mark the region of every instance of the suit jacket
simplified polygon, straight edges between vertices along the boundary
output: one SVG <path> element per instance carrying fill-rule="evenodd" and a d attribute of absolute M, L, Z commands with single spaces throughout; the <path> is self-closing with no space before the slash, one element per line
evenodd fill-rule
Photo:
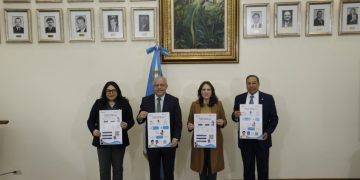
<path fill-rule="evenodd" d="M 87 32 L 87 28 L 85 28 L 83 32 Z M 78 30 L 77 31 L 77 32 L 81 32 L 81 29 L 80 29 Z"/>
<path fill-rule="evenodd" d="M 117 26 L 116 25 L 115 29 L 111 28 L 111 26 L 108 27 L 108 32 L 119 32 L 119 27 Z"/>
<path fill-rule="evenodd" d="M 287 22 L 283 21 L 282 23 L 282 27 L 292 27 L 292 21 Z"/>
<path fill-rule="evenodd" d="M 24 28 L 23 27 L 19 27 L 19 28 L 18 30 L 16 26 L 14 26 L 13 29 L 13 33 L 24 33 Z"/>
<path fill-rule="evenodd" d="M 56 33 L 56 27 L 52 27 L 51 29 L 48 27 L 46 27 L 45 30 L 46 33 Z"/>
<path fill-rule="evenodd" d="M 357 24 L 358 22 L 358 14 L 355 15 L 355 20 L 354 21 L 350 21 L 352 20 L 352 14 L 348 14 L 347 17 L 347 24 Z"/>
<path fill-rule="evenodd" d="M 320 19 L 320 21 L 317 17 L 315 20 L 314 18 L 314 26 L 323 26 L 324 24 L 324 20 Z"/>
<path fill-rule="evenodd" d="M 274 131 L 278 123 L 278 117 L 274 99 L 272 95 L 264 93 L 259 91 L 259 104 L 262 104 L 262 108 L 263 112 L 262 111 L 263 121 L 262 123 L 263 127 L 263 133 L 267 132 L 269 136 L 267 140 L 263 140 L 263 141 L 259 140 L 259 142 L 266 147 L 270 147 L 272 146 L 271 135 Z M 247 92 L 236 96 L 234 104 L 234 111 L 239 111 L 239 105 L 242 104 L 246 104 Z M 243 146 L 246 141 L 250 141 L 252 140 L 240 139 L 238 136 L 238 145 L 240 149 Z M 237 117 L 236 119 L 233 112 L 232 116 L 232 120 L 236 122 L 240 121 Z M 239 136 L 239 131 L 238 134 Z"/>
<path fill-rule="evenodd" d="M 120 101 L 116 101 L 114 110 L 115 109 L 121 109 L 122 111 L 122 121 L 126 122 L 128 124 L 127 128 L 122 130 L 123 144 L 121 145 L 115 145 L 118 146 L 126 146 L 130 145 L 127 131 L 131 128 L 133 127 L 134 123 L 133 115 L 131 106 L 127 100 L 122 100 Z M 92 134 L 95 129 L 100 129 L 99 126 L 99 111 L 102 110 L 107 110 L 108 108 L 108 102 L 101 99 L 97 99 L 92 108 L 87 122 L 88 128 L 91 134 Z M 100 145 L 100 138 L 98 137 L 93 137 L 92 145 L 98 147 L 103 145 Z"/>
<path fill-rule="evenodd" d="M 210 151 L 210 159 L 211 173 L 213 174 L 220 171 L 224 169 L 224 165 L 223 144 L 223 136 L 221 131 L 222 130 L 220 129 L 225 127 L 227 123 L 224 110 L 221 101 L 218 101 L 215 105 L 211 107 L 211 113 L 216 113 L 217 119 L 223 119 L 225 124 L 221 127 L 217 125 L 217 131 L 216 148 L 211 148 Z M 192 135 L 191 146 L 191 166 L 190 164 L 191 169 L 195 171 L 200 173 L 203 171 L 205 155 L 204 153 L 204 149 L 200 148 L 194 148 L 194 134 Z M 194 114 L 197 114 L 201 112 L 201 107 L 199 101 L 194 101 L 191 106 L 188 119 L 188 123 L 190 123 L 194 124 Z"/>
<path fill-rule="evenodd" d="M 180 140 L 181 136 L 182 126 L 182 118 L 181 111 L 179 103 L 178 98 L 175 97 L 169 94 L 165 94 L 162 110 L 162 112 L 169 112 L 170 116 L 170 125 L 171 141 L 173 137 L 179 140 Z M 142 101 L 140 107 L 140 111 L 138 112 L 145 111 L 151 113 L 155 112 L 155 95 L 153 94 L 142 98 Z M 147 119 L 145 118 L 140 122 L 138 121 L 139 125 L 140 124 L 144 123 Z M 146 132 L 146 147 L 148 147 L 147 134 Z"/>

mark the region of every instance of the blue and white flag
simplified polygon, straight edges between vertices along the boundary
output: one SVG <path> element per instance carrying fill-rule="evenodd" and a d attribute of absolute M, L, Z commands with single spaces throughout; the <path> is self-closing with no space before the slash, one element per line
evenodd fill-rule
<path fill-rule="evenodd" d="M 161 54 L 165 56 L 169 55 L 168 54 L 168 51 L 157 44 L 155 46 L 151 47 L 146 50 L 147 54 L 154 52 L 154 53 L 150 69 L 148 79 L 147 87 L 146 92 L 146 96 L 150 95 L 154 93 L 153 86 L 153 82 L 154 78 L 159 77 L 163 77 L 164 75 L 162 71 L 161 66 L 160 56 Z M 160 173 L 160 179 L 162 180 L 164 179 L 164 175 L 163 166 L 161 162 Z M 146 142 L 144 142 L 144 146 L 143 151 L 144 155 L 146 155 Z M 145 136 L 144 139 L 145 140 L 146 140 Z"/>
<path fill-rule="evenodd" d="M 157 44 L 155 46 L 151 47 L 146 50 L 147 54 L 154 52 L 154 53 L 150 69 L 148 78 L 148 82 L 146 92 L 146 96 L 153 94 L 153 79 L 156 77 L 163 77 L 163 73 L 161 69 L 161 65 L 160 56 L 161 54 L 165 56 L 169 55 L 168 54 L 168 51 Z"/>

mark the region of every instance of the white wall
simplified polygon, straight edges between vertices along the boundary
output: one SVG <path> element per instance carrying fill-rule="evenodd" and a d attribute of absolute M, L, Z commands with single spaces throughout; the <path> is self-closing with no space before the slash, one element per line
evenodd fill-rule
<path fill-rule="evenodd" d="M 0 56 L 0 119 L 9 119 L 11 124 L 0 127 L 0 172 L 21 169 L 22 175 L 1 176 L 5 180 L 98 180 L 98 162 L 95 148 L 91 146 L 91 136 L 87 129 L 86 122 L 91 107 L 96 98 L 100 96 L 101 90 L 106 81 L 113 80 L 119 83 L 124 95 L 129 98 L 135 115 L 145 91 L 151 58 L 145 54 L 145 49 L 154 42 L 135 42 L 131 41 L 112 43 L 100 42 L 99 20 L 98 15 L 100 7 L 123 6 L 127 8 L 127 34 L 131 36 L 130 19 L 130 7 L 157 6 L 156 2 L 90 3 L 30 4 L 5 4 L 0 1 L 0 7 L 9 8 L 32 8 L 34 44 L 5 44 L 4 9 L 0 8 L 0 27 L 1 33 Z M 270 157 L 270 178 L 360 178 L 360 115 L 359 111 L 360 97 L 360 70 L 359 35 L 345 36 L 337 36 L 338 0 L 334 2 L 335 22 L 332 36 L 322 37 L 304 37 L 304 26 L 300 38 L 274 38 L 272 34 L 268 39 L 243 39 L 241 29 L 240 42 L 240 64 L 200 64 L 162 65 L 169 82 L 168 92 L 179 97 L 183 114 L 183 125 L 187 120 L 190 103 L 195 99 L 198 86 L 204 80 L 210 80 L 215 86 L 218 96 L 223 102 L 229 123 L 223 131 L 225 140 L 225 170 L 219 173 L 219 179 L 240 179 L 243 173 L 240 152 L 237 147 L 236 124 L 231 121 L 230 117 L 235 96 L 245 91 L 245 77 L 250 74 L 257 74 L 260 78 L 261 84 L 260 89 L 274 95 L 280 119 L 279 124 L 273 136 L 273 144 Z M 96 43 L 69 43 L 67 26 L 65 28 L 65 43 L 49 44 L 37 44 L 35 8 L 67 8 L 70 7 L 95 7 Z M 124 173 L 125 179 L 134 180 L 150 179 L 147 162 L 142 154 L 142 134 L 143 126 L 136 125 L 129 132 L 131 145 L 127 149 L 124 162 L 125 168 Z M 190 159 L 190 135 L 184 127 L 182 139 L 177 154 L 175 175 L 177 179 L 197 179 L 198 175 L 189 169 Z M 302 5 L 302 25 L 305 24 L 305 1 Z M 261 1 L 271 3 L 272 12 L 274 1 Z M 63 18 L 67 24 L 67 16 Z"/>

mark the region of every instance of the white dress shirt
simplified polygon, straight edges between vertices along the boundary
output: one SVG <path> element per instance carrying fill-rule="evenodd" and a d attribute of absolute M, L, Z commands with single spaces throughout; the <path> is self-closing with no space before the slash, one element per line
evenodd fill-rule
<path fill-rule="evenodd" d="M 160 102 L 161 106 L 161 112 L 162 112 L 164 100 L 165 95 L 161 96 L 163 97 L 159 97 L 161 98 Z M 155 111 L 157 111 L 156 106 L 157 108 L 158 99 L 157 101 L 158 97 L 158 96 L 155 95 Z"/>
<path fill-rule="evenodd" d="M 254 96 L 253 99 L 254 104 L 259 104 L 259 91 L 258 91 L 254 94 L 252 95 Z M 250 98 L 251 94 L 249 93 L 247 93 L 246 104 L 250 104 L 251 96 Z"/>

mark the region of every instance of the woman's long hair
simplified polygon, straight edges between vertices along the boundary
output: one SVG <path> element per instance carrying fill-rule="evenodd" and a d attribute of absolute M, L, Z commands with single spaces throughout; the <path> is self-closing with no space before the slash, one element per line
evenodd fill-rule
<path fill-rule="evenodd" d="M 201 94 L 201 91 L 204 85 L 209 85 L 211 89 L 212 92 L 210 97 L 208 106 L 211 107 L 217 103 L 218 101 L 218 97 L 216 95 L 215 90 L 213 86 L 210 81 L 204 81 L 204 83 L 203 81 L 199 87 L 198 92 L 198 100 L 200 104 L 201 107 L 205 106 L 204 105 L 204 99 Z"/>
<path fill-rule="evenodd" d="M 123 97 L 120 89 L 118 85 L 114 81 L 110 81 L 106 83 L 103 88 L 101 95 L 101 99 L 105 102 L 109 101 L 108 100 L 106 96 L 106 90 L 111 84 L 114 88 L 115 87 L 117 93 L 117 97 L 116 97 L 115 101 L 129 101 L 124 97 Z"/>

